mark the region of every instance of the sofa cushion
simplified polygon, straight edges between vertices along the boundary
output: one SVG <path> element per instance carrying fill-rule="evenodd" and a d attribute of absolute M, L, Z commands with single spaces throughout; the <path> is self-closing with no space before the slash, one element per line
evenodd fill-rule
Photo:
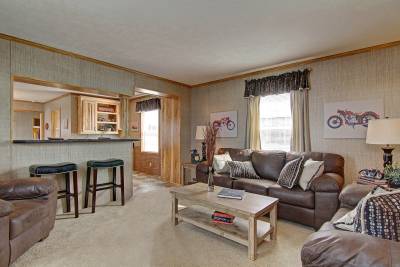
<path fill-rule="evenodd" d="M 267 195 L 268 193 L 268 188 L 276 184 L 276 182 L 270 180 L 262 179 L 255 179 L 239 178 L 241 179 L 237 179 L 233 180 L 233 188 L 235 189 L 244 190 L 248 192 L 263 195 Z"/>
<path fill-rule="evenodd" d="M 249 161 L 252 153 L 252 151 L 251 149 L 247 149 L 229 148 L 219 148 L 217 152 L 217 154 L 224 154 L 228 152 L 233 161 Z"/>
<path fill-rule="evenodd" d="M 261 178 L 277 181 L 280 173 L 286 162 L 286 153 L 282 151 L 254 151 L 251 155 L 251 159 L 253 166 L 257 173 Z"/>
<path fill-rule="evenodd" d="M 251 162 L 252 161 L 242 161 L 244 162 L 238 161 L 228 161 L 227 163 L 229 167 L 230 173 L 230 177 L 235 178 L 243 178 L 256 179 L 260 179 L 260 178 L 255 171 Z"/>
<path fill-rule="evenodd" d="M 294 188 L 290 189 L 279 186 L 281 185 L 276 184 L 276 185 L 271 186 L 268 191 L 268 195 L 272 197 L 278 198 L 280 203 L 285 203 L 297 206 L 299 206 L 312 209 L 314 208 L 314 192 L 310 191 L 311 190 L 305 191 L 303 191 L 300 187 L 296 186 Z"/>
<path fill-rule="evenodd" d="M 300 177 L 303 166 L 304 157 L 301 157 L 286 163 L 286 164 L 283 168 L 279 176 L 277 183 L 282 186 L 291 189 L 297 184 Z"/>
<path fill-rule="evenodd" d="M 37 223 L 48 216 L 49 216 L 49 211 L 46 205 L 46 200 L 34 199 L 36 200 L 20 200 L 12 201 L 14 208 L 13 212 L 9 215 L 10 219 L 10 239 L 13 239 L 25 231 L 29 229 Z"/>
<path fill-rule="evenodd" d="M 232 188 L 232 184 L 233 180 L 228 174 L 214 174 L 213 178 L 214 184 L 214 185 L 223 187 Z M 203 181 L 206 183 L 207 183 L 207 180 Z"/>

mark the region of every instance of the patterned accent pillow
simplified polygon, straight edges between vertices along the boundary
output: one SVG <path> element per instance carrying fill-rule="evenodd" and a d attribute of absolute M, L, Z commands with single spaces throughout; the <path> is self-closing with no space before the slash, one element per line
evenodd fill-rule
<path fill-rule="evenodd" d="M 230 177 L 233 178 L 243 178 L 256 179 L 260 179 L 260 178 L 255 171 L 251 162 L 252 161 L 242 161 L 244 162 L 238 161 L 227 161 L 228 164 L 230 169 Z"/>
<path fill-rule="evenodd" d="M 304 163 L 303 168 L 299 181 L 299 185 L 304 191 L 309 190 L 314 179 L 322 175 L 324 171 L 324 162 L 322 161 L 315 161 L 311 159 L 309 159 Z"/>
<path fill-rule="evenodd" d="M 294 187 L 297 183 L 300 177 L 303 165 L 304 157 L 300 157 L 298 158 L 293 160 L 286 163 L 286 164 L 283 168 L 280 174 L 277 182 L 280 186 L 285 187 L 290 189 Z"/>
<path fill-rule="evenodd" d="M 224 153 L 226 154 L 214 155 L 213 162 L 213 167 L 216 173 L 229 173 L 229 166 L 227 163 L 228 161 L 232 161 L 229 152 Z"/>

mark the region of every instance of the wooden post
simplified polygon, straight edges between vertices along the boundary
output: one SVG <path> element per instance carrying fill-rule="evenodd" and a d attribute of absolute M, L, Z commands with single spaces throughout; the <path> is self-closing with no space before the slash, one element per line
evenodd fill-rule
<path fill-rule="evenodd" d="M 270 213 L 270 225 L 273 229 L 273 230 L 270 237 L 271 237 L 271 240 L 276 240 L 277 238 L 277 209 L 278 203 L 276 203 Z"/>
<path fill-rule="evenodd" d="M 248 256 L 250 260 L 254 260 L 256 259 L 257 247 L 257 221 L 255 217 L 250 216 L 249 219 L 248 239 Z"/>
<path fill-rule="evenodd" d="M 178 200 L 175 195 L 176 194 L 172 194 L 172 221 L 173 225 L 177 225 L 178 223 L 178 218 L 176 216 L 178 212 Z"/>

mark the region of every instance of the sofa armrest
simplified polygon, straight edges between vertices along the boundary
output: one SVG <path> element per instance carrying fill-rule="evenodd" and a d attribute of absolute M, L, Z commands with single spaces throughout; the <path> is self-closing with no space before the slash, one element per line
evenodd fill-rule
<path fill-rule="evenodd" d="M 16 179 L 0 181 L 0 198 L 6 200 L 30 199 L 35 198 L 44 197 L 57 190 L 57 185 L 55 181 L 50 179 L 42 178 L 27 178 L 25 179 Z"/>
<path fill-rule="evenodd" d="M 315 192 L 340 192 L 342 188 L 344 182 L 344 178 L 340 175 L 335 173 L 324 173 L 324 174 L 314 180 L 311 185 L 311 190 Z"/>
<path fill-rule="evenodd" d="M 12 203 L 8 202 L 9 201 L 1 200 L 0 198 L 0 217 L 4 217 L 7 216 L 13 211 L 13 207 Z"/>
<path fill-rule="evenodd" d="M 395 266 L 391 263 L 398 263 L 400 259 L 400 254 L 396 252 L 400 251 L 400 243 L 394 241 L 382 239 L 359 233 L 336 230 L 329 230 L 325 231 L 319 231 L 310 235 L 305 242 L 301 251 L 301 259 L 304 266 L 361 266 Z"/>
<path fill-rule="evenodd" d="M 339 196 L 339 199 L 341 207 L 345 207 L 351 209 L 355 208 L 360 200 L 368 194 L 374 187 L 373 185 L 367 185 L 357 184 L 353 183 L 353 184 L 348 185 L 344 188 Z"/>

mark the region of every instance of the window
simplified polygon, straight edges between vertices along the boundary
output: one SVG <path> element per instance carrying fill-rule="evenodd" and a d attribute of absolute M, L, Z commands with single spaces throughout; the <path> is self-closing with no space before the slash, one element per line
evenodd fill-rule
<path fill-rule="evenodd" d="M 284 93 L 286 94 L 273 95 L 261 97 L 260 102 L 260 131 L 261 149 L 266 150 L 278 150 L 289 151 L 290 147 L 292 132 L 292 120 L 291 116 L 290 93 Z"/>
<path fill-rule="evenodd" d="M 159 110 L 152 110 L 154 111 L 141 112 L 141 151 L 146 152 L 153 152 L 158 153 L 159 149 Z"/>

